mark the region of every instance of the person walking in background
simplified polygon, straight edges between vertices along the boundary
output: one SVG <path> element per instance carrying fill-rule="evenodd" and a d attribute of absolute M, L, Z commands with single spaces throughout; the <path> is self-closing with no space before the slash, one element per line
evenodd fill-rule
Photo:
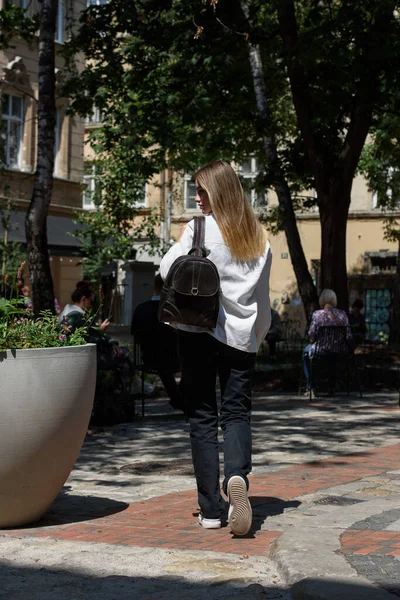
<path fill-rule="evenodd" d="M 335 292 L 330 289 L 324 289 L 319 296 L 319 303 L 321 310 L 314 311 L 312 315 L 311 324 L 308 333 L 310 342 L 305 348 L 303 354 L 303 369 L 306 380 L 306 395 L 309 396 L 311 384 L 310 377 L 310 355 L 314 352 L 315 341 L 317 340 L 319 328 L 325 326 L 349 326 L 349 320 L 346 313 L 342 310 L 336 308 L 337 304 L 337 298 Z M 324 350 L 328 353 L 333 348 L 324 347 Z"/>
<path fill-rule="evenodd" d="M 228 521 L 233 533 L 244 536 L 251 528 L 252 514 L 248 496 L 248 475 L 251 470 L 251 381 L 257 352 L 270 326 L 271 314 L 269 295 L 269 281 L 271 262 L 271 252 L 266 233 L 254 213 L 245 196 L 238 176 L 228 163 L 218 160 L 203 167 L 195 174 L 196 190 L 196 201 L 205 216 L 205 245 L 207 256 L 216 266 L 220 275 L 221 293 L 219 315 L 215 330 L 178 324 L 178 347 L 181 364 L 181 388 L 189 421 L 193 464 L 196 477 L 200 510 L 199 523 L 207 529 L 220 528 L 225 503 L 221 495 L 219 466 L 218 415 L 216 392 L 216 379 L 219 374 L 221 394 L 220 420 L 224 441 L 224 472 L 223 491 L 228 497 L 229 506 Z M 194 221 L 190 221 L 180 239 L 165 255 L 160 265 L 161 275 L 164 280 L 175 259 L 190 252 L 194 234 Z"/>
<path fill-rule="evenodd" d="M 276 358 L 276 344 L 282 339 L 283 329 L 282 323 L 279 314 L 275 309 L 271 309 L 271 325 L 266 337 L 266 340 L 269 346 L 269 352 L 271 360 Z"/>
<path fill-rule="evenodd" d="M 159 322 L 157 314 L 163 283 L 162 277 L 158 273 L 154 280 L 154 294 L 151 300 L 139 304 L 135 310 L 132 320 L 131 333 L 140 345 L 142 351 L 144 364 L 156 370 L 170 399 L 171 406 L 176 409 L 184 410 L 180 389 L 175 378 L 175 373 L 180 372 L 180 365 L 177 347 L 177 331 L 168 325 Z"/>

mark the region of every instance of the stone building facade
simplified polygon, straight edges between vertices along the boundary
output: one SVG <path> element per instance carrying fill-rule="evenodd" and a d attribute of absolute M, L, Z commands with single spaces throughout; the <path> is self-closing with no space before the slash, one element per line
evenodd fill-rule
<path fill-rule="evenodd" d="M 74 285 L 81 277 L 80 254 L 77 241 L 67 233 L 77 228 L 73 222 L 74 211 L 82 208 L 83 150 L 84 124 L 82 119 L 67 115 L 68 100 L 61 96 L 61 87 L 64 76 L 64 61 L 59 52 L 65 42 L 69 26 L 86 6 L 85 0 L 60 0 L 57 18 L 56 39 L 56 87 L 58 92 L 56 102 L 55 159 L 53 190 L 48 222 L 48 240 L 55 293 L 61 304 L 68 302 Z M 0 199 L 2 207 L 10 206 L 12 211 L 11 226 L 7 236 L 9 240 L 25 243 L 24 218 L 32 193 L 36 159 L 38 78 L 38 45 L 36 40 L 30 45 L 18 40 L 13 40 L 13 47 L 0 52 L 0 70 L 1 118 L 2 125 L 1 134 L 3 151 L 0 187 Z M 38 1 L 15 0 L 15 4 L 33 13 L 39 10 Z M 84 63 L 82 57 L 77 58 L 78 67 Z M 6 0 L 0 0 L 0 8 L 5 8 Z"/>

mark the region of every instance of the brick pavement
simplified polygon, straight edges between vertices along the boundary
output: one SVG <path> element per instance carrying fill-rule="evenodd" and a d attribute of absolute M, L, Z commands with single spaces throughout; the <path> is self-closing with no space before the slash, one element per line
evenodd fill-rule
<path fill-rule="evenodd" d="M 387 531 L 372 531 L 368 529 L 361 531 L 354 530 L 350 528 L 343 535 L 341 539 L 341 551 L 346 554 L 364 555 L 369 555 L 374 554 L 386 556 L 400 556 L 400 531 L 393 532 Z"/>
<path fill-rule="evenodd" d="M 258 474 L 250 478 L 251 501 L 255 515 L 255 531 L 243 539 L 227 534 L 227 529 L 212 531 L 201 529 L 197 522 L 198 507 L 195 490 L 173 493 L 126 505 L 122 503 L 118 510 L 98 517 L 91 510 L 89 501 L 78 513 L 72 505 L 67 513 L 59 514 L 53 509 L 36 525 L 1 532 L 6 536 L 48 538 L 59 540 L 105 543 L 127 546 L 167 548 L 186 550 L 200 550 L 256 556 L 267 556 L 283 531 L 270 531 L 264 528 L 264 522 L 269 511 L 276 506 L 276 514 L 283 512 L 286 507 L 296 507 L 294 499 L 311 493 L 400 469 L 400 443 L 346 455 L 328 458 L 320 461 L 299 464 L 263 474 Z M 393 557 L 400 555 L 400 531 L 365 531 L 349 528 L 342 537 L 342 552 L 348 555 L 378 553 Z"/>
<path fill-rule="evenodd" d="M 400 583 L 399 579 L 400 567 L 400 507 L 395 509 L 387 510 L 362 520 L 355 523 L 342 534 L 340 550 L 349 562 L 361 575 L 395 595 L 400 596 Z M 386 473 L 385 478 L 391 480 L 400 478 L 400 473 Z"/>

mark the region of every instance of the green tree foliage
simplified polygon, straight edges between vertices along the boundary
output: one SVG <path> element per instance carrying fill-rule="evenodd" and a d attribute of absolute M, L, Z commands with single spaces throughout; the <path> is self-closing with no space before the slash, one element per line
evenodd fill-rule
<path fill-rule="evenodd" d="M 381 117 L 372 130 L 369 142 L 365 145 L 360 163 L 360 172 L 368 179 L 370 188 L 377 195 L 377 209 L 382 210 L 385 215 L 385 237 L 390 241 L 396 241 L 400 239 L 400 227 L 396 218 L 400 208 L 400 103 L 398 99 L 391 111 Z"/>
<path fill-rule="evenodd" d="M 37 14 L 28 17 L 26 14 L 26 10 L 16 6 L 12 3 L 7 2 L 6 7 L 0 10 L 0 49 L 4 50 L 8 48 L 13 48 L 15 40 L 19 39 L 27 41 L 29 44 L 33 41 L 39 26 L 39 15 Z"/>
<path fill-rule="evenodd" d="M 85 189 L 96 209 L 94 210 L 76 213 L 76 223 L 81 226 L 71 234 L 80 240 L 80 245 L 84 256 L 83 263 L 84 274 L 94 283 L 100 283 L 102 268 L 107 264 L 118 260 L 127 260 L 134 256 L 133 242 L 141 244 L 151 255 L 164 250 L 163 245 L 155 232 L 160 220 L 159 214 L 155 211 L 135 219 L 140 213 L 140 202 L 144 197 L 146 180 L 140 174 L 140 166 L 135 170 L 136 155 L 123 147 L 115 147 L 112 152 L 103 152 L 99 149 L 95 159 L 90 165 L 90 169 L 94 169 L 95 177 L 95 189 L 91 193 Z"/>
<path fill-rule="evenodd" d="M 398 87 L 399 22 L 394 13 L 398 3 L 394 0 L 345 2 L 272 0 L 268 2 L 229 0 L 214 2 L 195 0 L 111 0 L 108 5 L 90 8 L 82 17 L 80 31 L 66 50 L 70 54 L 83 49 L 88 59 L 87 66 L 82 73 L 71 78 L 67 91 L 74 97 L 74 110 L 83 115 L 89 113 L 93 102 L 101 109 L 105 119 L 103 127 L 96 132 L 95 140 L 103 152 L 112 152 L 121 147 L 132 162 L 134 175 L 146 179 L 166 166 L 176 170 L 189 171 L 216 157 L 239 162 L 253 155 L 263 167 L 258 183 L 263 188 L 275 188 L 280 205 L 280 215 L 288 239 L 297 232 L 293 207 L 298 208 L 304 205 L 300 192 L 312 188 L 317 190 L 322 233 L 322 285 L 336 288 L 342 306 L 347 308 L 345 237 L 352 182 L 361 151 L 377 110 L 385 110 L 390 97 Z M 256 99 L 257 83 L 248 58 L 255 48 L 259 53 L 267 112 L 260 111 Z M 291 228 L 287 227 L 288 213 L 282 200 L 282 189 L 286 184 L 291 210 Z M 266 152 L 266 139 L 274 144 L 276 159 L 274 166 Z M 293 265 L 298 253 L 302 252 L 300 242 L 290 245 Z M 303 272 L 295 268 L 299 289 Z M 310 306 L 315 300 L 303 297 L 303 301 Z"/>
<path fill-rule="evenodd" d="M 4 292 L 8 285 L 12 285 L 16 278 L 17 272 L 20 265 L 26 258 L 26 252 L 23 251 L 21 244 L 15 242 L 9 241 L 9 236 L 12 228 L 11 219 L 11 213 L 12 205 L 11 201 L 0 200 L 0 221 L 3 232 L 0 238 L 0 290 Z"/>
<path fill-rule="evenodd" d="M 394 96 L 391 111 L 381 116 L 377 121 L 371 135 L 369 143 L 365 146 L 360 163 L 360 170 L 368 179 L 371 190 L 375 192 L 377 199 L 377 210 L 381 211 L 384 217 L 384 231 L 385 239 L 398 243 L 398 250 L 396 276 L 393 293 L 391 340 L 400 343 L 400 225 L 399 221 L 400 199 L 400 106 L 398 98 Z"/>

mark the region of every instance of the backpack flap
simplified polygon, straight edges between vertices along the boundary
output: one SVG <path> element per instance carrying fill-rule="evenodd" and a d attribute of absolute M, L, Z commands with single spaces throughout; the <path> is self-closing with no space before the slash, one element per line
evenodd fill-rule
<path fill-rule="evenodd" d="M 191 260 L 187 260 L 182 261 L 176 265 L 171 283 L 172 287 L 177 293 L 190 296 L 196 296 L 205 297 L 212 296 L 219 293 L 219 279 L 217 270 L 214 263 L 205 258 L 192 256 Z"/>

